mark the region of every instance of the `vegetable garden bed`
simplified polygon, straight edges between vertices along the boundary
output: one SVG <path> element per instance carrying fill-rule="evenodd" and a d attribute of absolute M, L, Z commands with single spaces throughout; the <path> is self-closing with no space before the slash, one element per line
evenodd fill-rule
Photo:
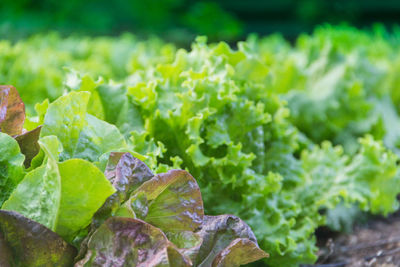
<path fill-rule="evenodd" d="M 6 224 L 11 220 L 19 227 L 48 227 L 49 240 L 57 240 L 67 247 L 86 248 L 75 261 L 86 259 L 87 265 L 96 263 L 98 252 L 107 248 L 98 237 L 107 236 L 117 244 L 114 233 L 125 227 L 133 231 L 139 224 L 145 228 L 147 237 L 156 233 L 161 257 L 181 260 L 184 264 L 224 266 L 225 262 L 245 263 L 262 258 L 255 264 L 273 266 L 297 266 L 317 261 L 317 251 L 315 231 L 321 227 L 328 227 L 335 231 L 350 230 L 355 220 L 368 213 L 385 216 L 398 210 L 397 196 L 400 191 L 399 153 L 400 135 L 400 99 L 398 77 L 400 66 L 400 35 L 377 28 L 372 32 L 363 32 L 351 28 L 326 26 L 316 30 L 314 34 L 300 36 L 294 47 L 277 35 L 259 39 L 253 35 L 233 49 L 225 43 L 209 44 L 204 36 L 197 38 L 189 52 L 156 39 L 141 42 L 128 34 L 119 38 L 62 38 L 54 34 L 38 36 L 13 44 L 6 41 L 0 42 L 0 77 L 2 82 L 15 85 L 26 107 L 26 118 L 17 94 L 11 87 L 1 87 L 0 122 L 1 133 L 0 174 L 0 204 Z M 130 155 L 132 161 L 141 160 L 154 173 L 133 186 L 122 186 L 107 174 L 123 155 Z M 210 223 L 214 230 L 231 233 L 222 243 L 216 242 L 218 249 L 211 251 L 200 229 L 207 229 Z M 164 179 L 179 183 L 168 190 L 172 197 L 159 198 L 157 184 Z M 20 260 L 18 250 L 2 225 L 2 235 L 11 252 L 4 257 Z M 188 234 L 183 237 L 189 244 L 171 234 L 170 225 L 179 223 Z M 165 209 L 174 212 L 175 221 L 167 226 L 164 218 Z M 195 184 L 195 197 L 177 197 Z M 206 217 L 204 213 L 211 215 L 232 214 L 231 217 Z M 126 246 L 138 249 L 133 237 Z M 224 218 L 216 227 L 210 218 Z M 171 169 L 183 169 L 187 171 L 178 175 Z M 239 231 L 225 229 L 237 229 L 232 220 L 241 226 Z M 154 182 L 153 193 L 146 186 Z"/>

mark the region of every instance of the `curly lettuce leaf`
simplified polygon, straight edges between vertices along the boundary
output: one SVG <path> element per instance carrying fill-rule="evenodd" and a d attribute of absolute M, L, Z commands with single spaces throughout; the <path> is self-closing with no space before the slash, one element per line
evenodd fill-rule
<path fill-rule="evenodd" d="M 352 158 L 342 154 L 344 150 L 340 147 L 334 147 L 328 142 L 324 142 L 320 148 L 316 146 L 311 152 L 305 151 L 302 154 L 302 160 L 304 168 L 308 174 L 303 188 L 299 192 L 299 200 L 305 205 L 305 209 L 310 208 L 318 208 L 323 207 L 332 209 L 339 204 L 342 199 L 346 203 L 356 203 L 363 210 L 378 214 L 387 214 L 394 211 L 398 208 L 399 204 L 395 197 L 398 195 L 397 186 L 400 182 L 400 177 L 397 166 L 397 156 L 383 147 L 382 143 L 374 140 L 370 135 L 360 139 L 361 150 Z M 310 200 L 315 205 L 310 205 Z"/>

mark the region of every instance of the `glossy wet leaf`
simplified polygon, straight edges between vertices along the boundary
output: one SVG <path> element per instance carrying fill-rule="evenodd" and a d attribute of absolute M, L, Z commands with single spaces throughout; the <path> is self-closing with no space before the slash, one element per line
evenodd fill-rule
<path fill-rule="evenodd" d="M 17 91 L 14 86 L 8 85 L 0 85 L 0 131 L 8 134 L 14 136 L 22 133 L 25 117 L 25 106 L 20 97 Z"/>
<path fill-rule="evenodd" d="M 239 238 L 234 240 L 224 249 L 216 256 L 212 264 L 213 267 L 235 267 L 246 264 L 268 257 L 268 254 L 261 250 L 256 243 L 248 239 L 244 238 Z"/>
<path fill-rule="evenodd" d="M 205 216 L 204 221 L 200 229 L 197 233 L 203 240 L 203 241 L 196 259 L 196 265 L 200 267 L 217 266 L 229 266 L 224 264 L 229 263 L 235 266 L 267 257 L 268 254 L 259 249 L 256 238 L 248 225 L 238 217 L 231 215 L 222 215 L 218 216 Z M 242 257 L 242 253 L 246 252 L 246 257 Z"/>
<path fill-rule="evenodd" d="M 198 253 L 200 248 L 203 241 L 201 237 L 197 234 L 193 232 L 189 231 L 181 231 L 177 232 L 167 232 L 166 234 L 168 238 L 173 244 L 177 246 L 179 251 L 184 255 L 191 259 L 192 262 L 195 262 Z"/>
<path fill-rule="evenodd" d="M 48 267 L 55 266 L 72 266 L 76 253 L 76 249 L 67 243 L 59 236 L 44 226 L 23 216 L 16 212 L 0 210 L 0 248 L 1 246 L 1 234 L 4 238 L 2 242 L 6 242 L 10 249 L 8 252 L 11 256 L 10 266 Z M 0 253 L 0 264 L 4 260 L 3 247 Z"/>
<path fill-rule="evenodd" d="M 188 172 L 181 170 L 171 170 L 166 173 L 158 174 L 151 179 L 140 186 L 134 193 L 133 199 L 135 195 L 142 194 L 146 197 L 148 204 L 143 206 L 143 208 L 148 208 L 145 219 L 148 222 L 160 228 L 165 231 L 195 230 L 202 222 L 204 213 L 202 200 L 200 190 L 195 180 Z M 134 202 L 132 205 L 135 206 Z"/>
<path fill-rule="evenodd" d="M 88 251 L 84 259 L 78 262 L 75 266 L 113 266 L 117 267 L 140 266 L 168 266 L 172 267 L 179 266 L 191 266 L 190 260 L 179 253 L 175 246 L 169 241 L 161 230 L 143 221 L 135 219 L 118 217 L 109 218 L 109 219 L 97 229 L 91 237 L 88 243 Z"/>

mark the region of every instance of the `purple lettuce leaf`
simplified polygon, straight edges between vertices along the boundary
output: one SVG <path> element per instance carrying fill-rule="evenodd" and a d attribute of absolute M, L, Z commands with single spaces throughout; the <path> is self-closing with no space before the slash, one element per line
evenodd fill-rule
<path fill-rule="evenodd" d="M 96 230 L 90 238 L 88 244 L 88 250 L 84 258 L 75 265 L 76 267 L 87 266 L 112 266 L 116 267 L 131 266 L 191 266 L 190 259 L 181 254 L 178 250 L 167 238 L 161 230 L 143 221 L 131 218 L 113 217 L 108 219 Z"/>
<path fill-rule="evenodd" d="M 217 255 L 213 261 L 212 266 L 215 267 L 234 267 L 250 263 L 259 260 L 268 256 L 269 255 L 259 248 L 257 244 L 249 239 L 243 238 L 238 238 L 233 240 L 230 244 Z"/>
<path fill-rule="evenodd" d="M 6 241 L 1 231 L 0 232 L 0 266 L 6 267 L 10 267 L 14 265 L 12 254 L 11 250 Z"/>
<path fill-rule="evenodd" d="M 93 223 L 96 228 L 106 219 L 115 213 L 115 212 L 127 198 L 131 192 L 145 182 L 151 179 L 154 175 L 148 167 L 141 161 L 133 156 L 129 153 L 121 152 L 111 152 L 109 158 L 105 172 L 105 176 L 112 184 L 117 191 L 107 199 L 103 206 L 99 210 L 94 217 L 94 221 Z"/>
<path fill-rule="evenodd" d="M 172 170 L 166 173 L 159 174 L 141 184 L 123 204 L 121 200 L 130 192 L 129 179 L 124 177 L 132 177 L 134 169 L 130 163 L 133 157 L 127 153 L 112 153 L 105 173 L 107 177 L 119 191 L 113 195 L 117 196 L 108 200 L 117 202 L 120 207 L 112 214 L 116 217 L 109 218 L 98 227 L 93 224 L 91 231 L 82 244 L 77 266 L 154 266 L 158 264 L 165 266 L 191 266 L 208 267 L 237 266 L 259 260 L 269 255 L 259 248 L 255 237 L 249 226 L 237 217 L 231 215 L 213 216 L 204 216 L 203 204 L 199 188 L 195 180 L 188 172 L 181 170 Z M 149 179 L 151 173 L 141 161 L 133 166 L 141 166 Z M 144 180 L 143 179 L 134 179 L 133 187 Z"/>
<path fill-rule="evenodd" d="M 15 138 L 18 143 L 21 150 L 21 153 L 25 155 L 24 166 L 27 168 L 29 168 L 31 164 L 32 159 L 39 153 L 40 149 L 40 147 L 38 142 L 40 134 L 41 129 L 41 125 L 33 130 L 15 136 Z"/>
<path fill-rule="evenodd" d="M 122 194 L 124 201 L 126 196 L 132 192 L 142 184 L 147 181 L 151 179 L 154 175 L 148 167 L 148 166 L 138 159 L 134 157 L 129 153 L 119 152 L 114 152 L 110 154 L 109 161 L 106 168 L 105 173 L 106 177 L 113 185 L 116 189 L 118 193 Z"/>
<path fill-rule="evenodd" d="M 108 218 L 115 215 L 122 217 L 128 217 L 135 218 L 134 213 L 130 211 L 129 215 L 125 214 L 122 216 L 116 213 L 120 208 L 121 204 L 126 200 L 130 193 L 144 182 L 152 178 L 154 175 L 148 167 L 141 161 L 130 154 L 125 152 L 111 152 L 107 164 L 105 171 L 105 176 L 112 184 L 117 191 L 109 197 L 100 209 L 95 214 L 93 218 L 89 233 L 82 241 L 77 259 L 81 259 L 86 254 L 88 241 L 96 229 Z"/>
<path fill-rule="evenodd" d="M 218 216 L 204 216 L 204 220 L 200 230 L 196 232 L 203 240 L 203 241 L 196 259 L 196 266 L 203 267 L 214 266 L 212 267 L 227 266 L 237 266 L 268 257 L 268 254 L 261 250 L 258 246 L 256 238 L 248 225 L 238 217 L 231 215 L 222 215 Z"/>
<path fill-rule="evenodd" d="M 11 211 L 0 210 L 0 245 L 1 249 L 0 256 L 0 260 L 1 266 L 7 266 L 8 263 L 12 266 L 29 266 L 33 267 L 40 266 L 72 266 L 76 253 L 76 249 L 67 243 L 58 235 L 46 227 L 15 212 Z M 3 244 L 7 245 L 3 251 Z"/>

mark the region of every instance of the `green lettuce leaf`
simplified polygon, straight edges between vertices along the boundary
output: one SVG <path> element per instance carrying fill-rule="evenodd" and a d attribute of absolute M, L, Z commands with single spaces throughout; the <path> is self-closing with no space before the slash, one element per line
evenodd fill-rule
<path fill-rule="evenodd" d="M 62 182 L 60 207 L 58 217 L 58 222 L 55 230 L 59 234 L 69 240 L 80 230 L 89 225 L 94 214 L 103 204 L 107 198 L 116 191 L 101 171 L 90 162 L 80 159 L 72 159 L 58 164 L 60 174 Z"/>
<path fill-rule="evenodd" d="M 197 234 L 191 231 L 181 231 L 177 232 L 167 232 L 166 235 L 171 242 L 175 245 L 176 245 L 180 253 L 184 255 L 189 258 L 193 262 L 195 262 L 201 246 L 203 241 L 203 239 Z"/>
<path fill-rule="evenodd" d="M 268 256 L 265 252 L 260 249 L 257 244 L 252 241 L 248 239 L 243 238 L 239 238 L 234 240 L 223 250 L 217 255 L 212 264 L 213 267 L 222 267 L 235 266 L 235 267 L 253 262 L 259 260 Z"/>
<path fill-rule="evenodd" d="M 400 177 L 397 166 L 398 157 L 394 154 L 383 147 L 382 143 L 375 141 L 370 135 L 360 139 L 361 150 L 351 159 L 343 154 L 343 149 L 340 147 L 334 147 L 328 142 L 324 142 L 320 148 L 316 146 L 311 152 L 305 151 L 302 154 L 302 160 L 304 168 L 310 176 L 306 177 L 306 182 L 303 189 L 299 191 L 299 201 L 305 205 L 305 209 L 309 208 L 318 208 L 323 207 L 332 209 L 338 205 L 342 199 L 346 203 L 357 203 L 362 210 L 374 213 L 387 214 L 394 211 L 398 208 L 399 204 L 395 199 L 398 193 L 396 188 L 400 181 Z M 310 206 L 310 200 L 315 204 Z"/>
<path fill-rule="evenodd" d="M 144 219 L 151 224 L 165 231 L 172 232 L 188 230 L 192 231 L 201 225 L 204 214 L 203 205 L 200 190 L 194 178 L 188 172 L 181 170 L 171 170 L 166 173 L 158 174 L 148 181 L 144 183 L 134 192 L 132 198 L 127 202 L 139 218 Z"/>
<path fill-rule="evenodd" d="M 23 167 L 24 157 L 21 153 L 17 142 L 10 136 L 4 133 L 0 133 L 0 196 L 0 208 L 5 200 L 7 200 L 11 193 L 22 179 L 24 175 L 24 169 Z"/>
<path fill-rule="evenodd" d="M 73 158 L 82 158 L 94 162 L 98 161 L 101 155 L 108 152 L 115 151 L 128 150 L 125 140 L 116 127 L 98 119 L 91 115 L 86 114 L 87 110 L 87 105 L 91 94 L 87 92 L 72 92 L 67 95 L 61 97 L 49 105 L 49 107 L 45 116 L 40 136 L 42 137 L 50 135 L 56 135 L 63 146 L 63 151 L 60 157 L 61 161 Z"/>
<path fill-rule="evenodd" d="M 61 178 L 57 164 L 58 159 L 58 155 L 61 149 L 60 144 L 55 136 L 49 136 L 42 139 L 38 142 L 46 155 L 46 158 L 43 165 L 27 173 L 22 182 L 17 187 L 7 201 L 3 204 L 2 209 L 6 210 L 15 211 L 30 219 L 31 219 L 45 226 L 54 231 L 58 222 L 58 215 L 60 211 L 61 187 Z"/>
<path fill-rule="evenodd" d="M 15 190 L 7 201 L 2 205 L 2 209 L 17 211 L 25 216 L 42 224 L 61 235 L 66 240 L 71 241 L 78 232 L 90 224 L 92 216 L 102 206 L 104 202 L 115 190 L 101 171 L 90 162 L 80 159 L 73 159 L 58 163 L 58 157 L 62 148 L 56 136 L 48 136 L 40 139 L 39 143 L 44 151 L 46 155 L 43 165 L 29 172 Z"/>

